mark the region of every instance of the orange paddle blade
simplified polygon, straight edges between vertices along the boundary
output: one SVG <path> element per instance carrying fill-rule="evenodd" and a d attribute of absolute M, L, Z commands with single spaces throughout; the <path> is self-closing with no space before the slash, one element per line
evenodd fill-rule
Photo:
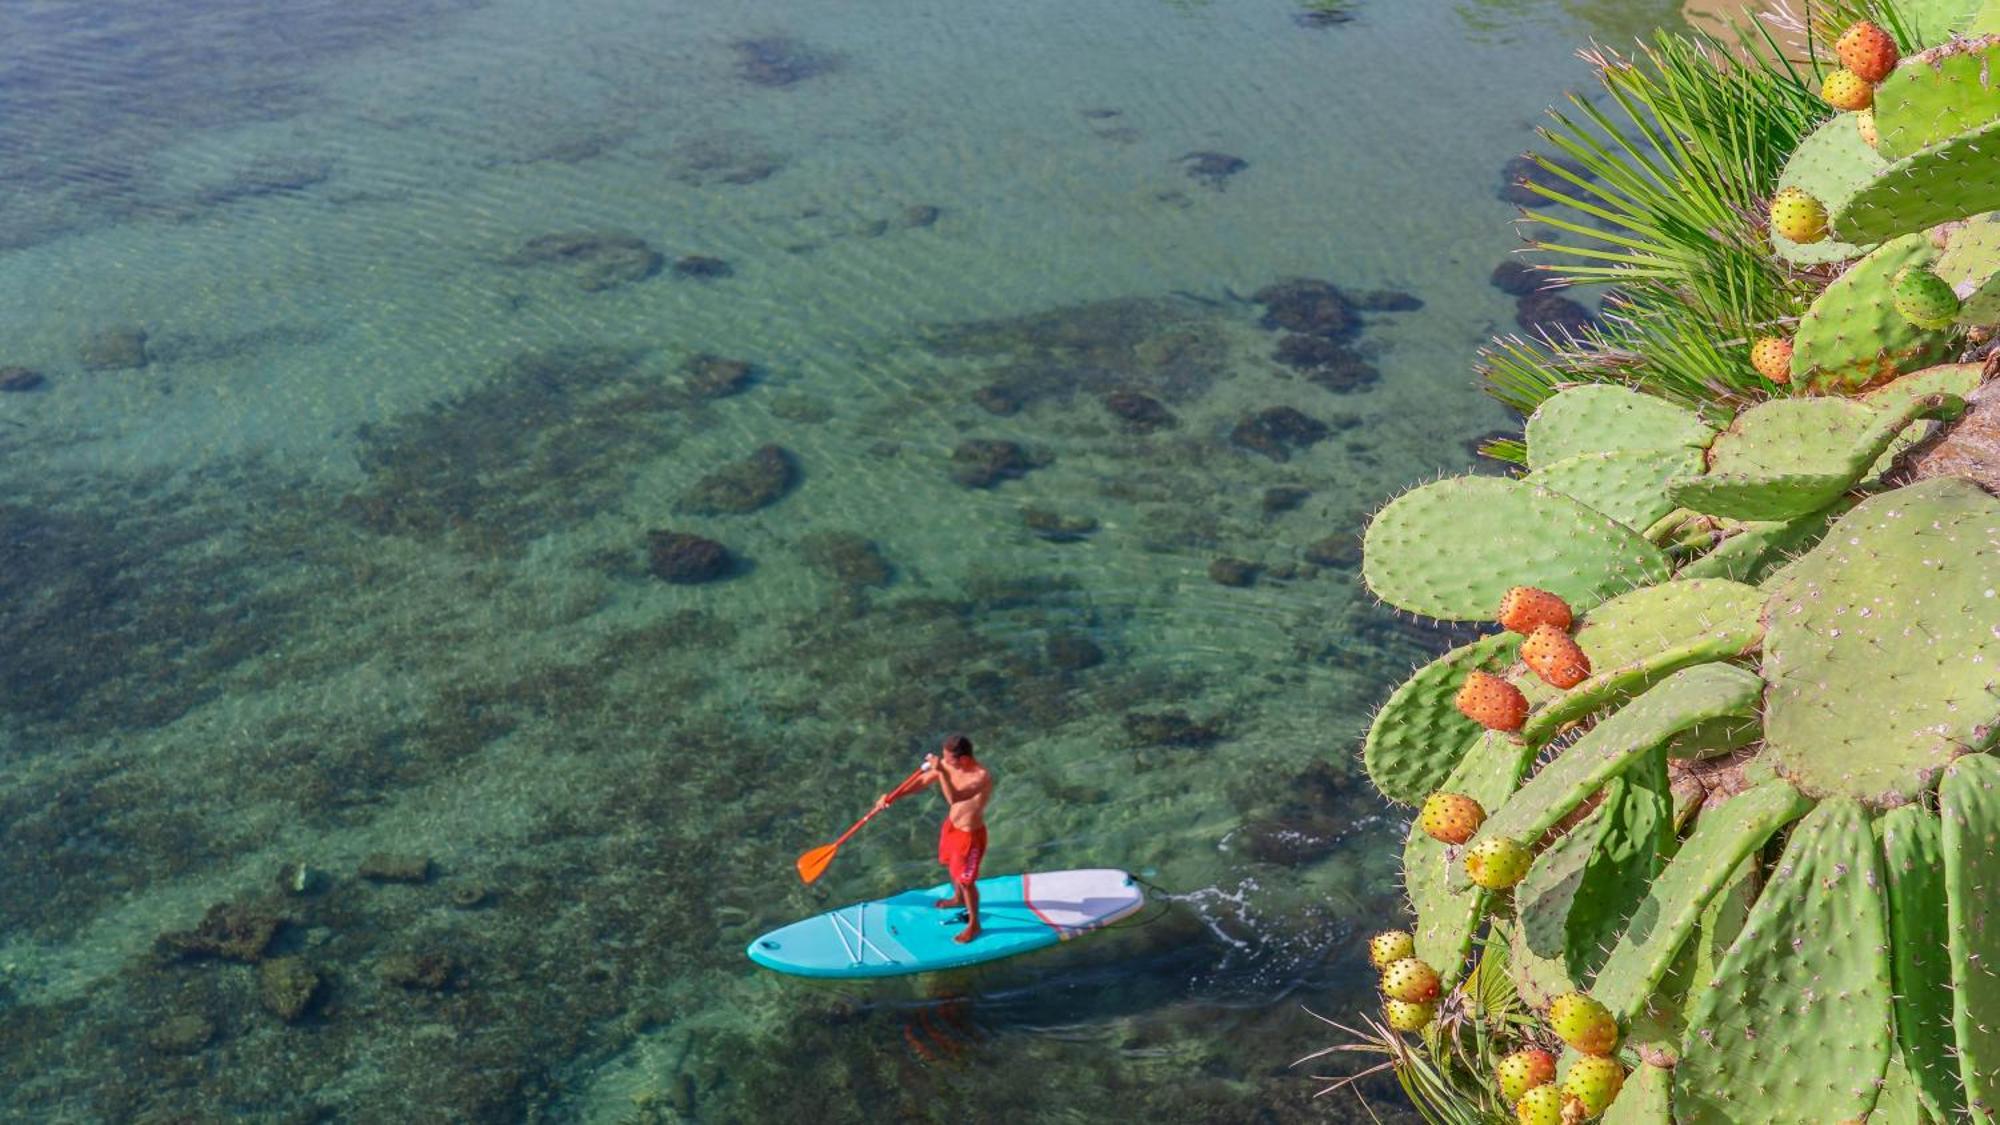
<path fill-rule="evenodd" d="M 839 843 L 820 846 L 804 853 L 796 861 L 797 873 L 804 883 L 811 884 L 821 876 L 830 864 L 838 850 Z"/>

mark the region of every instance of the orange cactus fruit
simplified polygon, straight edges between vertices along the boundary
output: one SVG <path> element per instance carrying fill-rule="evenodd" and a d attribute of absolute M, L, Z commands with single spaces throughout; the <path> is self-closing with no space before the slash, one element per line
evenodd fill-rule
<path fill-rule="evenodd" d="M 1440 791 L 1430 794 L 1423 803 L 1418 820 L 1420 826 L 1426 834 L 1443 843 L 1454 845 L 1463 844 L 1473 836 L 1485 819 L 1486 813 L 1478 801 L 1467 795 Z"/>
<path fill-rule="evenodd" d="M 1533 587 L 1519 586 L 1509 589 L 1503 596 L 1496 618 L 1502 627 L 1525 636 L 1541 625 L 1550 625 L 1567 632 L 1573 621 L 1572 609 L 1559 595 Z"/>
<path fill-rule="evenodd" d="M 1544 682 L 1563 690 L 1575 687 L 1590 675 L 1591 666 L 1588 658 L 1576 641 L 1562 631 L 1544 624 L 1536 629 L 1521 646 L 1521 658 Z"/>
<path fill-rule="evenodd" d="M 1850 26 L 1837 40 L 1835 49 L 1845 68 L 1867 83 L 1881 83 L 1899 62 L 1899 50 L 1893 38 L 1881 27 L 1870 21 L 1862 20 Z"/>
<path fill-rule="evenodd" d="M 1490 730 L 1517 731 L 1523 726 L 1529 709 L 1526 698 L 1520 690 L 1500 677 L 1476 671 L 1469 674 L 1455 699 L 1456 708 L 1468 718 Z"/>
<path fill-rule="evenodd" d="M 1791 377 L 1790 370 L 1794 344 L 1788 338 L 1774 336 L 1762 336 L 1755 339 L 1750 350 L 1750 362 L 1757 372 L 1771 382 L 1782 385 L 1788 383 Z"/>

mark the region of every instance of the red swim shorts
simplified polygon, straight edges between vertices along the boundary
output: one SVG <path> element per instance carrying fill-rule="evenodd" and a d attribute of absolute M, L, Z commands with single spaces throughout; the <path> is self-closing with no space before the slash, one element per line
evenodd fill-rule
<path fill-rule="evenodd" d="M 976 883 L 987 844 L 987 831 L 984 825 L 972 831 L 960 829 L 948 819 L 942 825 L 939 844 L 939 860 L 955 883 Z"/>

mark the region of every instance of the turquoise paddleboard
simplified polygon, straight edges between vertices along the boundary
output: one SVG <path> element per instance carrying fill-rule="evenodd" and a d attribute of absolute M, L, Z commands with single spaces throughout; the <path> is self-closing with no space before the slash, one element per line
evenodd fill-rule
<path fill-rule="evenodd" d="M 753 941 L 746 950 L 751 960 L 769 969 L 800 976 L 827 978 L 871 978 L 956 968 L 1004 958 L 1057 944 L 1127 917 L 1145 904 L 1143 892 L 1129 873 L 1112 869 L 1088 869 L 1000 876 L 979 880 L 981 936 L 963 945 L 952 940 L 966 925 L 960 910 L 936 908 L 932 903 L 951 894 L 949 883 L 836 909 L 774 930 Z"/>

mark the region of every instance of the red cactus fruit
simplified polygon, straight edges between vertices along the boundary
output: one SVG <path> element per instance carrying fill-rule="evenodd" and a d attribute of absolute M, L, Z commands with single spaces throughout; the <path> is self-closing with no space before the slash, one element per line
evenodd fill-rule
<path fill-rule="evenodd" d="M 1492 730 L 1517 731 L 1524 725 L 1528 710 L 1528 703 L 1521 691 L 1503 679 L 1488 673 L 1475 671 L 1469 674 L 1455 699 L 1456 709 L 1478 724 Z"/>
<path fill-rule="evenodd" d="M 1509 589 L 1503 597 L 1497 615 L 1498 623 L 1507 629 L 1525 636 L 1541 625 L 1551 625 L 1565 632 L 1569 629 L 1573 620 L 1573 614 L 1568 604 L 1558 595 L 1533 587 L 1521 586 Z"/>
<path fill-rule="evenodd" d="M 1441 980 L 1434 968 L 1422 960 L 1412 957 L 1393 962 L 1383 971 L 1380 982 L 1380 990 L 1387 998 L 1408 1003 L 1426 1003 L 1435 999 L 1441 993 Z"/>
<path fill-rule="evenodd" d="M 1530 1089 L 1554 1082 L 1557 1070 L 1556 1059 L 1549 1051 L 1536 1048 L 1529 1048 L 1512 1053 L 1501 1059 L 1495 1068 L 1496 1081 L 1503 1098 L 1510 1104 L 1518 1102 Z"/>
<path fill-rule="evenodd" d="M 1835 49 L 1844 66 L 1862 80 L 1871 84 L 1883 81 L 1899 62 L 1899 50 L 1893 38 L 1884 29 L 1870 21 L 1863 20 L 1851 25 L 1836 41 Z"/>
<path fill-rule="evenodd" d="M 1546 625 L 1536 628 L 1521 646 L 1520 657 L 1541 679 L 1553 686 L 1565 690 L 1574 687 L 1590 675 L 1591 666 L 1588 658 L 1575 640 L 1560 630 Z"/>

